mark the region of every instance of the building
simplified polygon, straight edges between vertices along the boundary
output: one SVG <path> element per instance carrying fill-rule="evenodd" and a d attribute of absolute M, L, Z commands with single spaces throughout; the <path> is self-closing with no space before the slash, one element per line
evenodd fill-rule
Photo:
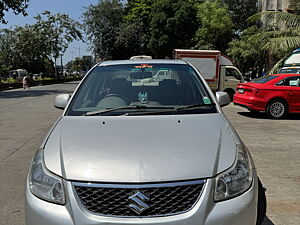
<path fill-rule="evenodd" d="M 294 11 L 290 8 L 289 7 L 289 0 L 262 0 L 262 12 L 267 12 L 265 11 L 272 12 L 292 12 Z M 275 24 L 275 22 L 276 16 L 273 21 L 271 20 L 270 19 L 267 23 L 264 19 L 264 17 L 262 17 L 263 26 L 265 27 L 268 26 L 280 28 L 281 26 L 282 25 Z"/>
<path fill-rule="evenodd" d="M 289 0 L 263 0 L 262 3 L 262 11 L 281 11 L 285 12 L 289 11 Z"/>

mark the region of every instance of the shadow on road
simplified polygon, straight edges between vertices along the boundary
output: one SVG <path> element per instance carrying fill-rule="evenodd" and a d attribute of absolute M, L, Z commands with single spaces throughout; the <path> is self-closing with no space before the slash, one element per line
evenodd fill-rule
<path fill-rule="evenodd" d="M 264 113 L 256 112 L 238 112 L 238 114 L 239 114 L 246 117 L 250 118 L 261 119 L 268 119 L 272 120 Z M 300 120 L 300 114 L 296 113 L 298 114 L 289 114 L 283 119 L 281 120 Z"/>
<path fill-rule="evenodd" d="M 263 225 L 276 225 L 266 216 L 262 224 Z"/>
<path fill-rule="evenodd" d="M 72 91 L 68 92 L 67 92 L 64 90 L 44 90 L 46 89 L 41 90 L 37 90 L 33 88 L 29 89 L 25 89 L 27 90 L 21 89 L 16 90 L 14 91 L 10 91 L 0 92 L 0 99 L 3 98 L 16 98 L 33 97 L 37 97 L 47 95 L 55 94 L 68 93 L 72 93 Z"/>

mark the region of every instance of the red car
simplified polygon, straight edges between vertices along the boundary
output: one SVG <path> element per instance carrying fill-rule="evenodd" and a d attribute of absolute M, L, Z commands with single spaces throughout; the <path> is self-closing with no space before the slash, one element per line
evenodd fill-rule
<path fill-rule="evenodd" d="M 237 85 L 237 90 L 233 100 L 234 104 L 244 107 L 253 112 L 258 111 L 264 111 L 271 118 L 279 119 L 284 117 L 288 113 L 300 113 L 300 74 L 276 74 L 267 76 L 245 83 L 241 83 Z"/>

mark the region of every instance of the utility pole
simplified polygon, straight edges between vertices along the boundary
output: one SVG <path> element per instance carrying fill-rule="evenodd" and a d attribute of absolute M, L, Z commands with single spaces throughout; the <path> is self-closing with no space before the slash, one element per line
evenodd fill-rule
<path fill-rule="evenodd" d="M 74 72 L 74 57 L 73 56 L 74 52 L 72 49 L 71 54 L 71 62 L 72 62 L 70 74 Z"/>
<path fill-rule="evenodd" d="M 64 71 L 63 62 L 63 55 L 61 53 L 61 75 L 64 76 L 63 69 Z"/>
<path fill-rule="evenodd" d="M 78 50 L 79 52 L 78 58 L 79 56 L 80 58 L 80 47 L 73 47 L 73 48 Z"/>

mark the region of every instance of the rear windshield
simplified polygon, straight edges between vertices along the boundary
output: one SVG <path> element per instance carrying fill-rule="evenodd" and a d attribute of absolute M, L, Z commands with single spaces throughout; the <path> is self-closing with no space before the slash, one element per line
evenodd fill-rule
<path fill-rule="evenodd" d="M 270 75 L 272 76 L 266 76 L 250 81 L 253 83 L 259 83 L 263 84 L 268 82 L 276 78 L 277 77 L 279 76 Z"/>

